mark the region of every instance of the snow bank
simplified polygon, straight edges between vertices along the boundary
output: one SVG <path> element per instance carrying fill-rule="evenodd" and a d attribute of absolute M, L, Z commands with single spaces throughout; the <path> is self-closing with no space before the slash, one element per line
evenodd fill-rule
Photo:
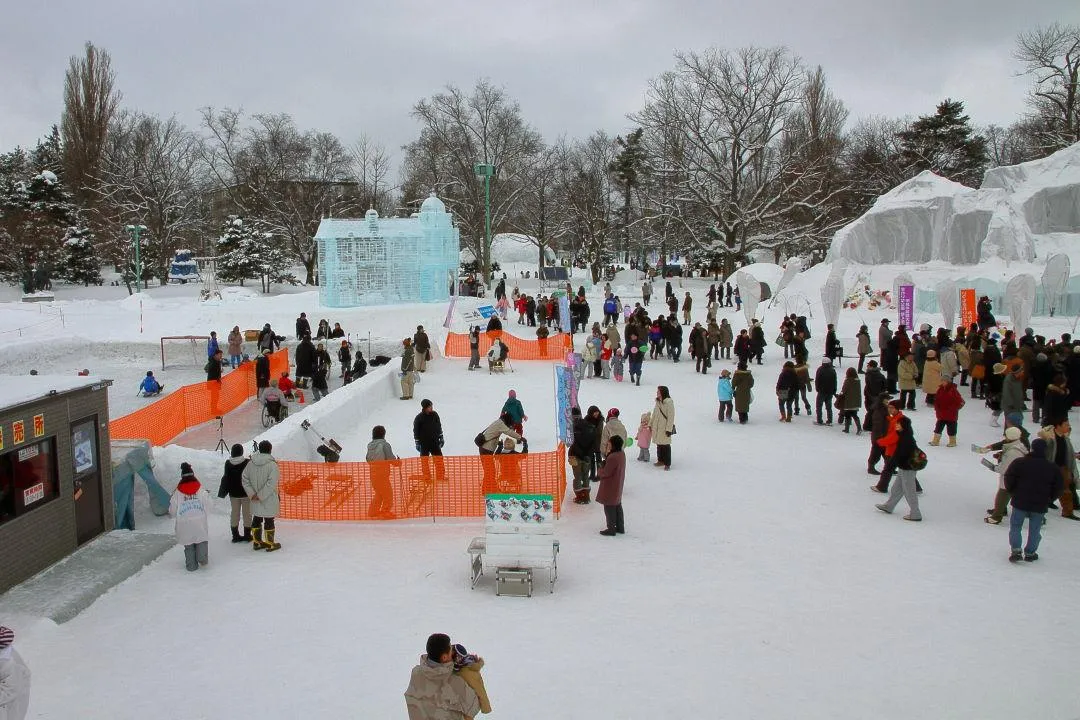
<path fill-rule="evenodd" d="M 535 239 L 527 235 L 515 233 L 501 233 L 492 236 L 491 259 L 504 268 L 509 265 L 516 264 L 526 265 L 533 269 L 537 266 L 539 257 L 539 250 Z M 549 248 L 545 248 L 545 254 L 548 265 L 556 264 L 557 260 L 555 253 Z M 473 262 L 474 256 L 470 249 L 463 249 L 460 254 L 461 260 L 465 262 Z"/>

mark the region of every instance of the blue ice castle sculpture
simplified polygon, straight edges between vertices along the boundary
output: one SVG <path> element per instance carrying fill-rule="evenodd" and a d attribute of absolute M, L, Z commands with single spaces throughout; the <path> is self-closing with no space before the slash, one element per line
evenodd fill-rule
<path fill-rule="evenodd" d="M 459 234 L 443 202 L 433 194 L 422 203 L 419 213 L 409 218 L 380 218 L 375 210 L 369 210 L 363 219 L 322 219 L 315 237 L 317 242 L 321 305 L 329 307 L 349 307 L 403 303 L 448 301 L 451 285 L 457 278 L 460 248 Z"/>

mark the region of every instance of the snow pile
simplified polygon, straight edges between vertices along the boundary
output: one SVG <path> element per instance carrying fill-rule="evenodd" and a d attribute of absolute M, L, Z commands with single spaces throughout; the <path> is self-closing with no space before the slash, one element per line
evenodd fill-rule
<path fill-rule="evenodd" d="M 492 236 L 491 253 L 491 260 L 497 263 L 502 267 L 517 264 L 527 265 L 532 268 L 537 267 L 539 256 L 539 250 L 535 239 L 527 235 L 515 233 L 502 233 Z M 551 265 L 556 264 L 557 258 L 554 252 L 549 248 L 545 248 L 546 264 Z M 462 262 L 474 262 L 474 256 L 471 250 L 463 249 L 460 254 Z"/>
<path fill-rule="evenodd" d="M 973 265 L 992 260 L 1032 263 L 1036 256 L 1047 256 L 1040 237 L 1052 233 L 1080 234 L 1080 142 L 1044 159 L 988 171 L 980 189 L 969 188 L 926 171 L 881 196 L 868 212 L 836 233 L 830 251 L 830 260 L 845 259 L 864 264 L 921 263 L 940 261 L 956 265 Z"/>

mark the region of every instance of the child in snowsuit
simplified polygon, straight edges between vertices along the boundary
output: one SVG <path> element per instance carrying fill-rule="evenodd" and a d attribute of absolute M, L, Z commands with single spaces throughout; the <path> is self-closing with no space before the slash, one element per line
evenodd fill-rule
<path fill-rule="evenodd" d="M 650 449 L 652 434 L 651 425 L 651 412 L 646 412 L 641 415 L 638 429 L 636 435 L 636 443 L 639 448 L 639 452 L 638 461 L 650 462 Z"/>
<path fill-rule="evenodd" d="M 481 673 L 484 663 L 483 659 L 476 655 L 468 653 L 462 644 L 454 644 L 453 651 L 454 672 L 460 676 L 475 692 L 480 706 L 481 713 L 487 714 L 491 712 L 491 707 Z"/>
<path fill-rule="evenodd" d="M 202 487 L 188 463 L 181 463 L 181 480 L 171 498 L 169 514 L 175 518 L 175 531 L 177 542 L 183 546 L 187 571 L 194 571 L 208 564 L 208 526 L 207 517 L 211 502 L 209 492 Z"/>
<path fill-rule="evenodd" d="M 622 382 L 624 375 L 624 358 L 621 348 L 615 350 L 610 361 L 612 374 L 617 382 Z"/>
<path fill-rule="evenodd" d="M 147 371 L 146 375 L 140 385 L 140 391 L 146 396 L 160 394 L 165 387 L 157 381 L 153 374 L 153 371 Z"/>

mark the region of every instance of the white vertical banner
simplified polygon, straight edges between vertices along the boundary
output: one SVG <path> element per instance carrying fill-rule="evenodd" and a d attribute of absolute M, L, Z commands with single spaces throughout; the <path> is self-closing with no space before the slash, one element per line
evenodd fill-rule
<path fill-rule="evenodd" d="M 1021 336 L 1030 322 L 1033 311 L 1036 291 L 1036 280 L 1031 274 L 1020 274 L 1010 280 L 1006 288 L 1006 295 L 1009 308 L 1010 322 L 1013 330 L 1017 337 Z"/>
<path fill-rule="evenodd" d="M 1065 293 L 1071 270 L 1069 255 L 1058 253 L 1049 258 L 1041 280 L 1042 286 L 1050 316 L 1053 317 L 1063 302 Z"/>
<path fill-rule="evenodd" d="M 772 292 L 773 300 L 786 287 L 803 268 L 803 262 L 801 258 L 796 257 L 789 259 L 785 267 L 782 277 Z"/>
<path fill-rule="evenodd" d="M 760 302 L 760 298 L 761 290 L 759 281 L 751 274 L 741 270 L 736 276 L 736 280 L 740 293 L 747 325 L 749 327 L 752 319 L 756 317 L 756 311 Z"/>
<path fill-rule="evenodd" d="M 935 290 L 940 310 L 942 314 L 945 328 L 952 330 L 956 319 L 959 302 L 959 291 L 956 282 L 952 280 L 943 280 L 936 285 Z"/>
<path fill-rule="evenodd" d="M 838 325 L 839 316 L 845 297 L 845 292 L 842 275 L 831 274 L 820 290 L 823 310 L 828 324 Z"/>

